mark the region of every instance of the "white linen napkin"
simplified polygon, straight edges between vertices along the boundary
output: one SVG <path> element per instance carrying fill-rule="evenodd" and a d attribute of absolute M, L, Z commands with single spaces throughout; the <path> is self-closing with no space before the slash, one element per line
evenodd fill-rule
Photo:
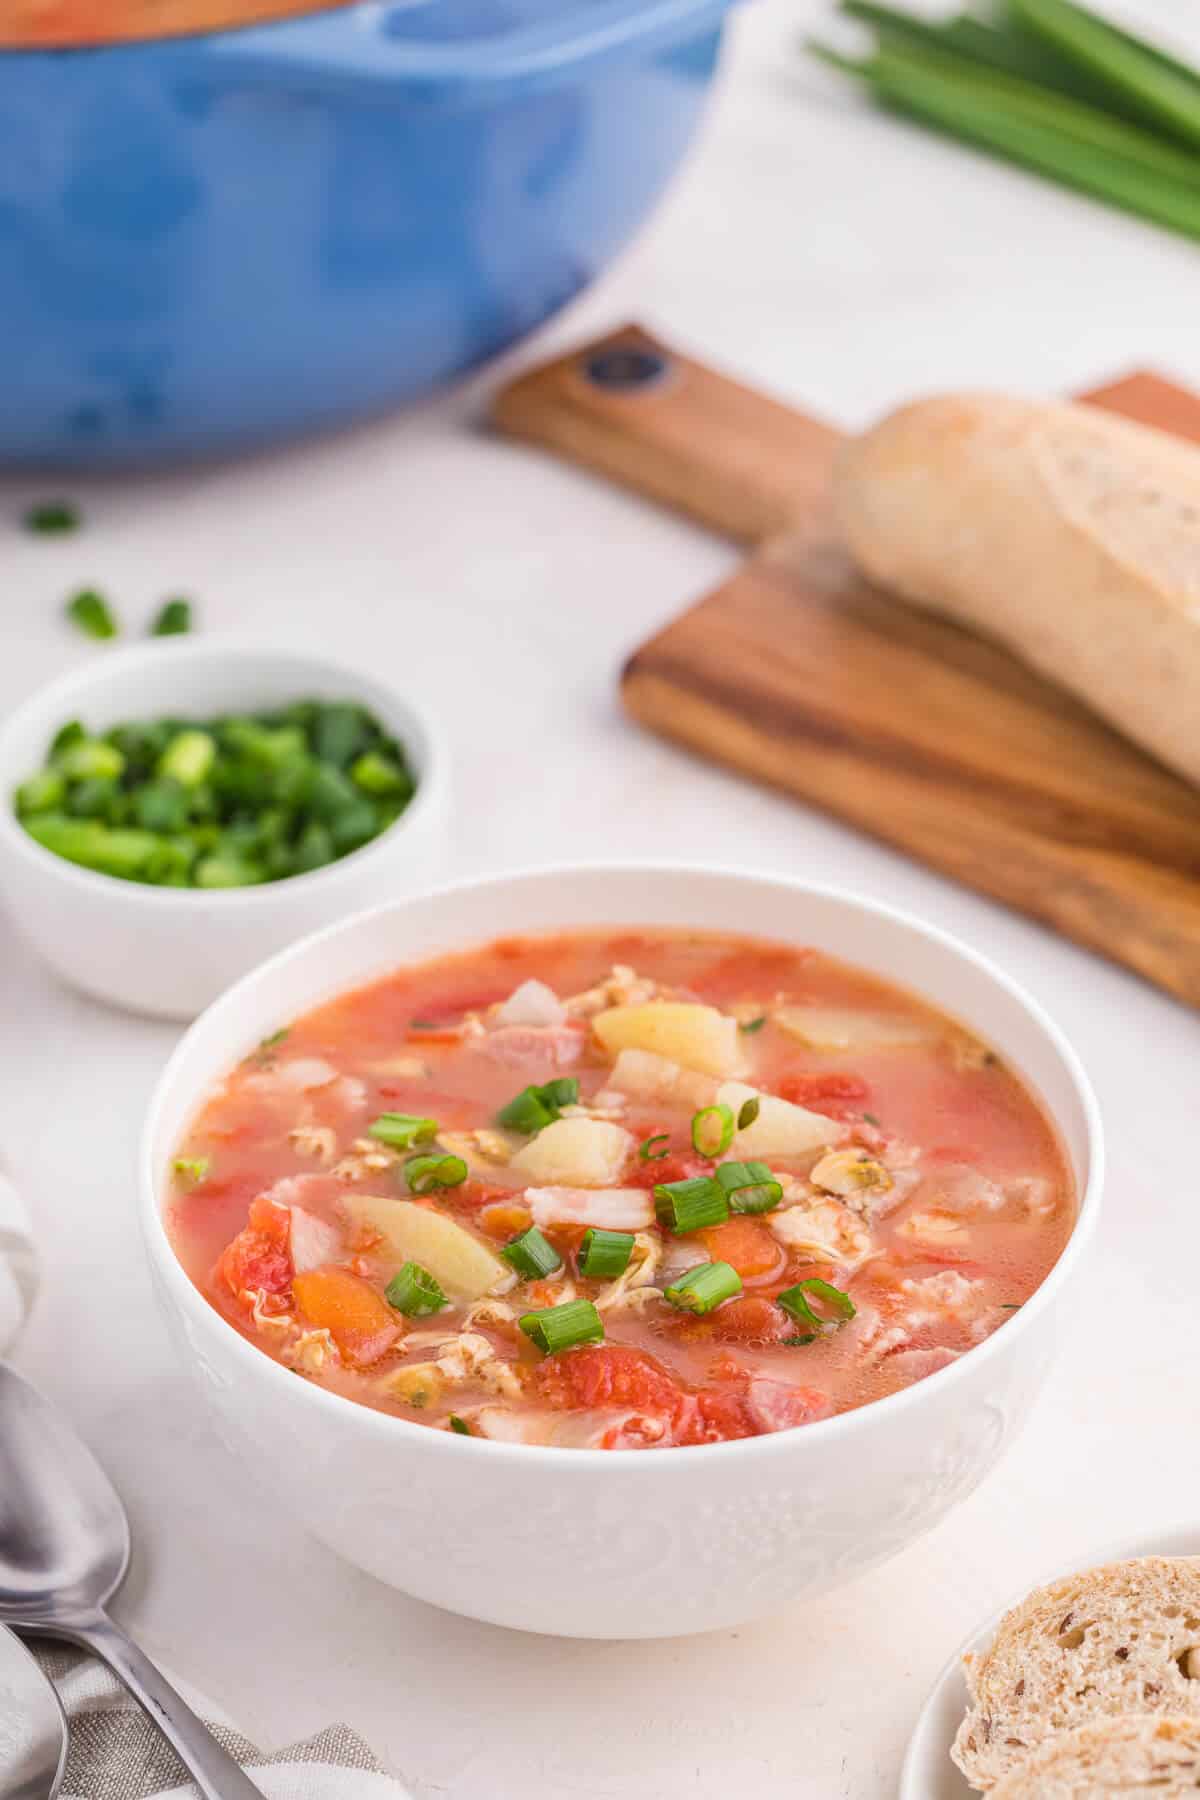
<path fill-rule="evenodd" d="M 37 1268 L 33 1245 L 31 1223 L 25 1206 L 0 1161 L 0 1357 L 12 1346 L 31 1309 L 37 1286 Z"/>
<path fill-rule="evenodd" d="M 59 1800 L 196 1800 L 197 1789 L 185 1776 L 170 1747 L 112 1674 L 92 1657 L 73 1647 L 42 1640 L 28 1646 L 59 1692 L 70 1725 L 70 1749 Z M 411 1800 L 404 1786 L 386 1774 L 366 1744 L 345 1724 L 331 1724 L 302 1742 L 265 1756 L 210 1702 L 173 1676 L 167 1677 L 270 1800 Z"/>

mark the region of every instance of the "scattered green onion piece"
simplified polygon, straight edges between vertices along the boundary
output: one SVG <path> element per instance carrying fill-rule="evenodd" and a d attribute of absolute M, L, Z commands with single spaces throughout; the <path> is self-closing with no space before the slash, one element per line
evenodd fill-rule
<path fill-rule="evenodd" d="M 413 784 L 407 770 L 391 758 L 378 751 L 367 751 L 357 758 L 350 771 L 352 781 L 364 792 L 378 797 L 411 793 Z"/>
<path fill-rule="evenodd" d="M 725 1222 L 729 1218 L 730 1210 L 726 1195 L 717 1180 L 709 1176 L 702 1176 L 654 1186 L 653 1195 L 657 1218 L 662 1226 L 678 1236 Z"/>
<path fill-rule="evenodd" d="M 689 1271 L 676 1282 L 664 1290 L 664 1297 L 672 1306 L 697 1314 L 711 1313 L 718 1305 L 742 1292 L 742 1279 L 729 1263 L 718 1261 L 702 1264 Z"/>
<path fill-rule="evenodd" d="M 635 1243 L 634 1233 L 588 1228 L 581 1241 L 578 1258 L 579 1273 L 587 1279 L 613 1280 L 623 1274 L 629 1263 Z"/>
<path fill-rule="evenodd" d="M 641 1161 L 650 1162 L 665 1159 L 669 1152 L 667 1148 L 659 1150 L 654 1147 L 660 1144 L 669 1145 L 670 1133 L 659 1133 L 649 1137 L 640 1144 L 638 1155 Z"/>
<path fill-rule="evenodd" d="M 856 1308 L 849 1295 L 831 1284 L 818 1278 L 808 1278 L 777 1295 L 777 1303 L 788 1315 L 804 1325 L 812 1327 L 815 1333 L 825 1334 L 856 1317 Z M 807 1298 L 811 1294 L 830 1310 L 823 1314 L 815 1311 Z"/>
<path fill-rule="evenodd" d="M 53 767 L 45 767 L 15 789 L 15 805 L 18 816 L 23 818 L 31 814 L 54 811 L 61 807 L 66 795 L 66 781 L 61 771 Z"/>
<path fill-rule="evenodd" d="M 747 1099 L 740 1108 L 737 1119 L 737 1128 L 739 1132 L 748 1129 L 758 1118 L 761 1106 L 761 1099 L 756 1095 Z"/>
<path fill-rule="evenodd" d="M 213 852 L 203 857 L 196 863 L 194 871 L 194 885 L 199 888 L 212 890 L 229 889 L 254 885 L 266 880 L 266 869 L 252 858 L 229 852 Z"/>
<path fill-rule="evenodd" d="M 863 1112 L 861 1116 L 864 1121 L 876 1127 L 880 1127 L 880 1120 L 876 1115 L 870 1112 Z"/>
<path fill-rule="evenodd" d="M 204 781 L 212 769 L 217 756 L 217 743 L 210 733 L 196 729 L 186 729 L 172 738 L 159 760 L 158 773 L 161 777 L 176 781 L 185 788 L 194 788 Z"/>
<path fill-rule="evenodd" d="M 421 1265 L 411 1260 L 404 1263 L 385 1289 L 385 1298 L 393 1308 L 409 1317 L 422 1317 L 437 1313 L 449 1304 L 446 1295 L 433 1275 Z"/>
<path fill-rule="evenodd" d="M 129 829 L 113 829 L 96 820 L 72 819 L 57 813 L 36 814 L 24 821 L 24 829 L 47 850 L 84 868 L 120 879 L 143 880 L 159 847 L 160 840 L 150 833 Z"/>
<path fill-rule="evenodd" d="M 404 1165 L 405 1178 L 410 1192 L 423 1195 L 438 1190 L 450 1189 L 461 1185 L 468 1177 L 467 1163 L 461 1158 L 451 1154 L 429 1154 L 410 1158 Z"/>
<path fill-rule="evenodd" d="M 438 1125 L 434 1119 L 391 1112 L 385 1112 L 377 1117 L 367 1128 L 367 1135 L 395 1149 L 402 1150 L 432 1139 L 437 1135 Z"/>
<path fill-rule="evenodd" d="M 528 1086 L 497 1113 L 497 1123 L 506 1128 L 531 1136 L 559 1118 L 562 1107 L 578 1101 L 579 1084 L 576 1077 L 560 1077 L 545 1084 Z"/>
<path fill-rule="evenodd" d="M 457 1434 L 469 1436 L 473 1435 L 469 1424 L 460 1416 L 452 1413 L 448 1418 L 449 1429 Z"/>
<path fill-rule="evenodd" d="M 542 1101 L 536 1088 L 529 1086 L 503 1107 L 497 1115 L 497 1123 L 503 1127 L 528 1135 L 533 1135 L 554 1121 L 555 1114 Z"/>
<path fill-rule="evenodd" d="M 741 1032 L 748 1035 L 756 1033 L 762 1029 L 766 1022 L 767 1015 L 763 1014 L 750 1021 L 741 1024 L 739 1028 Z"/>
<path fill-rule="evenodd" d="M 49 753 L 51 759 L 56 759 L 72 746 L 85 740 L 87 734 L 82 723 L 77 719 L 66 722 L 56 733 L 51 743 Z"/>
<path fill-rule="evenodd" d="M 259 1052 L 270 1050 L 286 1040 L 290 1033 L 290 1027 L 285 1026 L 278 1029 L 262 1039 L 257 1047 Z"/>
<path fill-rule="evenodd" d="M 1001 1303 L 999 1310 L 1020 1310 L 1020 1303 Z"/>
<path fill-rule="evenodd" d="M 117 637 L 119 628 L 112 612 L 103 596 L 95 589 L 81 589 L 71 596 L 65 607 L 67 618 L 84 634 L 96 640 L 107 640 Z"/>
<path fill-rule="evenodd" d="M 436 1021 L 415 1018 L 409 1020 L 407 1029 L 414 1031 L 433 1031 L 442 1029 L 440 1024 Z"/>
<path fill-rule="evenodd" d="M 183 635 L 189 633 L 192 627 L 191 604 L 189 600 L 181 597 L 168 599 L 163 605 L 150 626 L 150 635 L 155 636 Z"/>
<path fill-rule="evenodd" d="M 55 765 L 69 783 L 93 778 L 119 779 L 125 771 L 125 758 L 117 747 L 101 740 L 83 736 L 73 740 L 55 756 Z"/>
<path fill-rule="evenodd" d="M 770 1211 L 779 1205 L 782 1198 L 782 1186 L 767 1165 L 759 1161 L 722 1163 L 715 1171 L 716 1178 L 728 1200 L 731 1212 L 735 1214 L 758 1214 Z"/>
<path fill-rule="evenodd" d="M 693 1117 L 691 1123 L 691 1142 L 697 1153 L 713 1160 L 724 1154 L 732 1142 L 735 1130 L 735 1119 L 732 1110 L 721 1102 L 700 1110 Z"/>
<path fill-rule="evenodd" d="M 604 1341 L 604 1325 L 601 1316 L 591 1301 L 578 1299 L 549 1308 L 530 1312 L 518 1318 L 519 1327 L 545 1354 L 550 1355 L 587 1343 Z"/>
<path fill-rule="evenodd" d="M 563 1258 L 535 1225 L 531 1227 L 504 1246 L 499 1254 L 525 1279 L 539 1279 L 555 1272 L 563 1266 Z"/>
<path fill-rule="evenodd" d="M 27 530 L 38 535 L 63 535 L 76 531 L 81 523 L 81 516 L 78 510 L 72 503 L 65 500 L 52 500 L 32 504 L 24 514 L 24 523 Z"/>
<path fill-rule="evenodd" d="M 209 1157 L 201 1156 L 196 1158 L 180 1157 L 175 1158 L 172 1165 L 174 1174 L 183 1183 L 190 1186 L 197 1185 L 206 1179 L 211 1165 Z"/>

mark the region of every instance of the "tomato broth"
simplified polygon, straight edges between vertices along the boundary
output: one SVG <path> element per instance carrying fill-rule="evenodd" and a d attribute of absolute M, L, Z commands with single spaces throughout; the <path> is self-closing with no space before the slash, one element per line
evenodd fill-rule
<path fill-rule="evenodd" d="M 820 952 L 709 932 L 646 929 L 509 938 L 392 973 L 284 1025 L 217 1086 L 178 1148 L 166 1224 L 183 1268 L 230 1325 L 301 1378 L 414 1423 L 511 1441 L 618 1449 L 713 1442 L 802 1425 L 880 1398 L 946 1366 L 1007 1323 L 1053 1267 L 1073 1227 L 1077 1200 L 1064 1152 L 1040 1103 L 988 1045 L 915 997 Z"/>

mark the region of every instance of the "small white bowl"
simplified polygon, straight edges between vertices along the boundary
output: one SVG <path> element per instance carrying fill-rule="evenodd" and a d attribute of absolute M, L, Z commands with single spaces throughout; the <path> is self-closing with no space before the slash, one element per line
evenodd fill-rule
<path fill-rule="evenodd" d="M 726 1627 L 841 1583 L 888 1557 L 933 1526 L 987 1474 L 1021 1424 L 1053 1361 L 1060 1311 L 1097 1217 L 1104 1159 L 1096 1100 L 1073 1052 L 1037 1003 L 973 951 L 885 906 L 784 879 L 683 867 L 553 869 L 465 885 L 362 915 L 293 948 L 238 984 L 187 1032 L 163 1073 L 149 1111 L 140 1156 L 140 1213 L 152 1271 L 178 1351 L 210 1401 L 229 1445 L 315 1536 L 381 1580 L 452 1612 L 539 1632 L 593 1638 L 658 1637 Z M 399 965 L 508 934 L 616 925 L 715 928 L 821 948 L 916 990 L 985 1036 L 1034 1087 L 1056 1121 L 1077 1179 L 1081 1211 L 1063 1254 L 1038 1291 L 1002 1329 L 953 1365 L 863 1409 L 775 1435 L 695 1447 L 623 1453 L 522 1446 L 439 1432 L 356 1404 L 297 1377 L 239 1335 L 195 1288 L 172 1251 L 162 1218 L 174 1148 L 214 1083 L 266 1035 L 324 1000 Z"/>
<path fill-rule="evenodd" d="M 36 692 L 0 729 L 0 889 L 18 928 L 64 981 L 100 999 L 142 1013 L 173 1019 L 190 1019 L 242 974 L 297 939 L 363 907 L 434 885 L 442 876 L 448 781 L 446 752 L 430 719 L 414 702 L 377 680 L 320 656 L 213 638 L 100 652 L 90 663 Z M 97 733 L 125 720 L 265 710 L 309 696 L 363 703 L 406 746 L 418 791 L 400 819 L 371 843 L 321 870 L 257 887 L 220 890 L 164 888 L 115 879 L 77 866 L 45 850 L 20 826 L 11 801 L 16 786 L 41 766 L 54 733 L 73 717 Z"/>
<path fill-rule="evenodd" d="M 1183 1524 L 1103 1545 L 1089 1553 L 1044 1570 L 964 1642 L 944 1667 L 920 1715 L 907 1749 L 897 1800 L 972 1800 L 978 1790 L 972 1789 L 951 1760 L 951 1749 L 969 1702 L 962 1658 L 968 1653 L 979 1654 L 988 1646 L 1004 1614 L 1034 1589 L 1072 1573 L 1113 1562 L 1148 1556 L 1189 1557 L 1200 1555 L 1200 1526 Z"/>

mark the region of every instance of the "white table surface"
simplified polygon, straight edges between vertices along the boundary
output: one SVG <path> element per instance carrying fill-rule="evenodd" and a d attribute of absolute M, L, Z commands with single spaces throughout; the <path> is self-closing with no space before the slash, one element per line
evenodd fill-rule
<path fill-rule="evenodd" d="M 916 1707 L 957 1639 L 1014 1589 L 1092 1543 L 1194 1516 L 1199 1483 L 1200 1142 L 1195 1017 L 1127 975 L 835 824 L 643 736 L 619 714 L 614 679 L 625 653 L 730 567 L 731 548 L 577 473 L 474 432 L 478 390 L 335 439 L 236 466 L 134 481 L 79 484 L 88 531 L 62 543 L 28 539 L 11 521 L 45 483 L 0 483 L 4 579 L 0 705 L 96 650 L 73 641 L 58 619 L 64 589 L 95 579 L 135 618 L 173 589 L 195 594 L 204 625 L 326 643 L 443 696 L 457 767 L 455 868 L 466 874 L 561 857 L 667 853 L 792 871 L 888 898 L 984 947 L 1041 997 L 1077 1042 L 1097 1086 L 1112 1142 L 1109 1205 L 1080 1304 L 1034 1420 L 999 1472 L 935 1533 L 865 1580 L 792 1615 L 700 1640 L 594 1645 L 528 1638 L 438 1614 L 342 1566 L 250 1488 L 201 1415 L 156 1316 L 133 1217 L 133 1163 L 140 1114 L 175 1030 L 107 1011 L 59 988 L 5 929 L 0 946 L 0 1139 L 37 1216 L 46 1288 L 17 1362 L 70 1412 L 106 1462 L 131 1507 L 138 1556 L 117 1610 L 148 1648 L 226 1705 L 251 1735 L 274 1746 L 339 1715 L 359 1727 L 421 1800 L 643 1800 L 675 1790 L 706 1800 L 890 1796 Z M 1060 391 L 1144 362 L 1200 383 L 1200 259 L 1195 248 L 864 110 L 794 54 L 801 7 L 770 0 L 742 19 L 703 141 L 653 224 L 610 276 L 541 339 L 541 350 L 635 315 L 756 383 L 853 425 L 922 387 L 975 383 Z"/>

